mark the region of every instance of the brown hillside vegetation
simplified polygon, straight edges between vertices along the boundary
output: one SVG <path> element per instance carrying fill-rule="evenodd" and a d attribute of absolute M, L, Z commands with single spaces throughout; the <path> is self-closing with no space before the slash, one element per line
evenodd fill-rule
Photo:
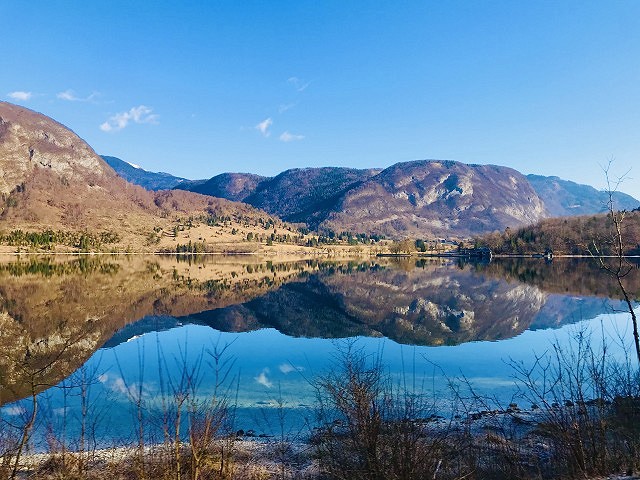
<path fill-rule="evenodd" d="M 503 233 L 496 232 L 476 238 L 476 244 L 490 247 L 495 254 L 531 254 L 543 252 L 548 249 L 559 255 L 589 255 L 595 245 L 602 254 L 607 255 L 615 254 L 613 247 L 612 226 L 611 216 L 603 214 L 587 216 L 544 219 L 532 225 L 512 230 L 507 228 Z M 622 235 L 626 255 L 640 255 L 640 211 L 636 211 L 625 213 L 622 225 Z"/>
<path fill-rule="evenodd" d="M 273 233 L 275 242 L 304 243 L 306 239 L 294 238 L 299 233 L 278 219 L 248 205 L 185 191 L 169 191 L 151 192 L 122 180 L 86 143 L 70 130 L 46 116 L 12 104 L 0 102 L 0 235 L 5 245 L 62 250 L 76 249 L 98 251 L 176 251 L 180 244 L 198 244 L 197 251 L 209 251 L 229 249 L 233 250 L 256 251 L 256 242 L 243 248 L 236 245 L 248 237 L 266 240 L 265 229 Z M 26 234 L 31 235 L 28 241 L 22 241 Z"/>

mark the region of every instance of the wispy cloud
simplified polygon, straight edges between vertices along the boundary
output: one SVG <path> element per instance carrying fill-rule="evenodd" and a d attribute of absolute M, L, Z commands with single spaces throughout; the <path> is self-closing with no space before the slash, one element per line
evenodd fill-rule
<path fill-rule="evenodd" d="M 285 131 L 280 135 L 279 140 L 283 142 L 290 142 L 303 140 L 306 137 L 303 135 L 293 134 L 287 131 Z"/>
<path fill-rule="evenodd" d="M 28 101 L 29 100 L 33 97 L 33 93 L 32 92 L 20 91 L 15 91 L 7 94 L 8 97 L 14 100 L 24 101 Z"/>
<path fill-rule="evenodd" d="M 269 368 L 264 368 L 260 374 L 258 376 L 254 377 L 254 380 L 258 383 L 266 387 L 267 388 L 271 388 L 273 387 L 273 383 L 269 380 L 268 375 L 270 372 Z"/>
<path fill-rule="evenodd" d="M 73 90 L 69 89 L 62 92 L 60 92 L 56 95 L 58 99 L 75 102 L 90 102 L 99 96 L 99 93 L 95 92 L 92 93 L 86 97 L 81 97 L 77 96 Z"/>
<path fill-rule="evenodd" d="M 281 114 L 295 107 L 297 105 L 294 103 L 291 103 L 287 104 L 281 104 L 278 108 L 278 112 Z"/>
<path fill-rule="evenodd" d="M 141 104 L 140 106 L 132 108 L 128 111 L 115 114 L 102 124 L 100 125 L 100 129 L 105 132 L 113 132 L 121 130 L 128 126 L 130 122 L 141 124 L 156 124 L 158 120 L 159 116 L 153 113 L 152 109 Z"/>
<path fill-rule="evenodd" d="M 300 78 L 293 76 L 288 79 L 287 82 L 288 83 L 294 87 L 296 91 L 301 92 L 305 90 L 310 84 L 311 82 L 301 80 Z"/>
<path fill-rule="evenodd" d="M 269 117 L 256 125 L 255 128 L 257 130 L 265 137 L 269 137 L 271 133 L 269 129 L 273 123 L 272 119 Z"/>

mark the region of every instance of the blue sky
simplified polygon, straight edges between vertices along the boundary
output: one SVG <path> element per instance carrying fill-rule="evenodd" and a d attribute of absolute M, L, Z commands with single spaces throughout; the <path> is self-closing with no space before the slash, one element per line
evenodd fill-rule
<path fill-rule="evenodd" d="M 401 1 L 227 1 L 177 2 L 8 0 L 0 3 L 1 54 L 0 59 L 0 97 L 47 114 L 74 130 L 101 154 L 114 155 L 153 171 L 163 171 L 190 178 L 205 178 L 230 170 L 272 175 L 288 168 L 314 166 L 384 167 L 400 161 L 431 158 L 506 165 L 525 173 L 553 175 L 602 188 L 604 179 L 601 167 L 614 158 L 614 176 L 630 171 L 621 189 L 640 198 L 640 1 Z"/>

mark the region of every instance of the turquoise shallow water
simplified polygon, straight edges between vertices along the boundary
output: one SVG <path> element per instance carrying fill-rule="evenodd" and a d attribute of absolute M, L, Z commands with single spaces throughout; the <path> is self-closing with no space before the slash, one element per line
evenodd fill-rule
<path fill-rule="evenodd" d="M 514 401 L 528 407 L 517 395 L 518 390 L 509 361 L 533 363 L 534 356 L 550 350 L 553 342 L 563 346 L 582 329 L 592 332 L 592 341 L 599 342 L 605 336 L 610 346 L 609 353 L 623 358 L 624 350 L 617 340 L 621 334 L 630 339 L 628 314 L 604 314 L 596 318 L 552 330 L 527 331 L 513 338 L 491 342 L 472 342 L 454 346 L 407 346 L 385 338 L 358 337 L 338 340 L 289 337 L 271 328 L 241 333 L 225 333 L 201 325 L 184 325 L 164 331 L 147 333 L 111 348 L 99 349 L 78 373 L 58 386 L 39 395 L 41 410 L 39 432 L 56 432 L 71 439 L 78 438 L 83 401 L 80 387 L 74 386 L 84 373 L 87 385 L 86 405 L 93 435 L 100 445 L 136 441 L 131 427 L 137 423 L 137 397 L 142 394 L 143 414 L 148 422 L 147 433 L 149 441 L 162 437 L 162 398 L 171 401 L 179 390 L 193 392 L 194 397 L 203 400 L 215 395 L 216 371 L 214 351 L 223 351 L 217 373 L 229 372 L 218 393 L 227 397 L 233 405 L 234 429 L 255 430 L 257 434 L 279 435 L 283 430 L 289 435 L 305 434 L 314 421 L 315 391 L 312 384 L 316 377 L 334 368 L 337 352 L 351 344 L 366 354 L 380 359 L 394 381 L 414 389 L 442 406 L 440 413 L 446 414 L 447 399 L 452 396 L 448 382 L 463 377 L 482 395 L 495 398 L 504 405 Z M 16 417 L 30 408 L 28 402 L 22 401 L 3 407 L 3 417 Z M 185 380 L 185 371 L 192 380 Z M 38 442 L 46 441 L 44 434 Z"/>

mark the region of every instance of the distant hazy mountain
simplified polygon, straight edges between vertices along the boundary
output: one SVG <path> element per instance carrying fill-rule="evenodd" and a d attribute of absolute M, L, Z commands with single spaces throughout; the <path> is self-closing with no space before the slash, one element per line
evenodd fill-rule
<path fill-rule="evenodd" d="M 569 216 L 607 212 L 608 193 L 604 191 L 599 191 L 588 185 L 578 184 L 574 182 L 561 179 L 555 176 L 527 175 L 527 178 L 539 196 L 543 199 L 547 208 L 552 216 Z M 621 209 L 631 210 L 640 206 L 640 201 L 626 194 L 619 192 L 614 192 L 613 197 L 616 209 Z"/>
<path fill-rule="evenodd" d="M 133 165 L 116 157 L 102 155 L 102 157 L 121 177 L 130 182 L 141 186 L 149 190 L 163 190 L 176 188 L 181 183 L 187 180 L 183 178 L 174 176 L 170 174 L 162 172 L 157 173 L 147 171 L 139 167 Z"/>

